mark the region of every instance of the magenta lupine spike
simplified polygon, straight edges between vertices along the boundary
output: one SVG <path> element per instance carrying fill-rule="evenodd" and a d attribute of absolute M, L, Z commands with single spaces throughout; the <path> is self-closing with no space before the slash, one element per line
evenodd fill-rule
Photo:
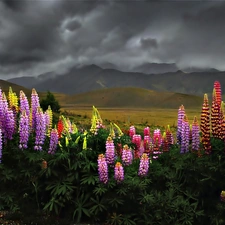
<path fill-rule="evenodd" d="M 190 128 L 187 116 L 185 114 L 182 122 L 181 142 L 181 148 L 180 153 L 187 153 L 189 150 L 189 142 Z"/>
<path fill-rule="evenodd" d="M 149 127 L 145 127 L 144 130 L 144 136 L 150 136 L 150 128 Z"/>
<path fill-rule="evenodd" d="M 7 110 L 5 116 L 5 138 L 11 140 L 12 140 L 13 136 L 13 135 L 15 132 L 15 120 L 13 111 L 10 109 L 11 110 Z"/>
<path fill-rule="evenodd" d="M 117 182 L 118 183 L 122 182 L 124 179 L 124 169 L 121 163 L 119 162 L 117 162 L 114 169 L 114 177 Z"/>
<path fill-rule="evenodd" d="M 24 149 L 26 149 L 28 146 L 27 145 L 29 137 L 29 116 L 27 115 L 25 110 L 20 114 L 19 129 L 20 141 L 19 148 Z"/>
<path fill-rule="evenodd" d="M 131 126 L 129 129 L 129 135 L 132 139 L 133 135 L 137 134 L 136 133 L 136 130 L 134 126 Z"/>
<path fill-rule="evenodd" d="M 98 169 L 99 177 L 99 181 L 105 184 L 108 182 L 108 167 L 105 156 L 103 155 L 105 154 L 100 154 L 98 157 Z"/>
<path fill-rule="evenodd" d="M 147 175 L 148 174 L 149 166 L 149 158 L 147 154 L 145 153 L 143 153 L 141 157 L 140 162 L 139 168 L 138 175 L 142 177 Z"/>
<path fill-rule="evenodd" d="M 106 149 L 105 156 L 107 164 L 112 166 L 113 164 L 114 166 L 115 158 L 115 148 L 114 143 L 111 137 L 108 137 L 106 143 Z"/>
<path fill-rule="evenodd" d="M 50 144 L 48 152 L 50 154 L 54 154 L 57 148 L 58 142 L 58 133 L 56 128 L 55 128 L 51 130 L 50 139 Z"/>
<path fill-rule="evenodd" d="M 185 110 L 183 105 L 182 104 L 179 108 L 178 113 L 177 130 L 177 143 L 180 144 L 181 144 L 181 139 L 182 125 L 182 121 L 185 114 Z"/>
<path fill-rule="evenodd" d="M 0 128 L 0 162 L 1 164 L 2 154 L 2 149 L 3 145 L 2 140 L 2 131 Z"/>
<path fill-rule="evenodd" d="M 35 89 L 33 87 L 31 97 L 31 103 L 32 119 L 32 127 L 35 131 L 36 127 L 36 115 L 37 111 L 40 106 L 39 99 L 39 97 Z"/>
<path fill-rule="evenodd" d="M 125 166 L 131 165 L 133 160 L 133 155 L 132 150 L 127 146 L 129 145 L 124 145 L 122 152 L 122 161 Z"/>
<path fill-rule="evenodd" d="M 155 129 L 153 133 L 153 143 L 156 143 L 156 139 L 160 148 L 162 141 L 162 135 L 160 129 Z"/>
<path fill-rule="evenodd" d="M 38 108 L 37 110 L 36 117 L 36 130 L 35 128 L 36 134 L 35 141 L 35 145 L 34 149 L 37 150 L 42 150 L 42 146 L 44 143 L 46 132 L 46 128 L 44 115 L 41 109 L 42 108 Z"/>
<path fill-rule="evenodd" d="M 136 144 L 135 145 L 134 154 L 134 158 L 136 159 L 140 157 L 140 153 L 141 143 L 142 140 L 141 135 L 137 134 L 134 134 L 132 137 L 132 143 Z"/>
<path fill-rule="evenodd" d="M 20 91 L 20 112 L 21 112 L 25 111 L 27 116 L 29 117 L 30 115 L 30 109 L 28 100 L 24 92 L 22 91 Z"/>
<path fill-rule="evenodd" d="M 170 129 L 170 127 L 168 124 L 166 131 L 166 136 L 169 146 L 169 147 L 173 145 L 174 143 L 174 139 L 173 134 Z"/>
<path fill-rule="evenodd" d="M 144 152 L 149 154 L 150 152 L 150 144 L 152 141 L 151 142 L 151 137 L 149 135 L 145 135 L 147 136 L 144 136 Z"/>
<path fill-rule="evenodd" d="M 200 142 L 200 129 L 196 116 L 195 116 L 193 121 L 192 128 L 192 150 L 197 151 L 199 150 Z"/>

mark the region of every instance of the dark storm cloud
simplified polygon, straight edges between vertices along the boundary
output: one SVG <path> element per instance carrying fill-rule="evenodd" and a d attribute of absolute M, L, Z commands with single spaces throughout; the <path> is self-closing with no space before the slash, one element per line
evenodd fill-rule
<path fill-rule="evenodd" d="M 182 66 L 187 66 L 191 64 L 201 65 L 205 64 L 222 67 L 225 53 L 224 3 L 222 2 L 169 1 L 90 1 L 50 0 L 2 0 L 0 4 L 0 77 L 27 75 L 37 75 L 44 72 L 66 68 L 82 63 L 100 63 L 104 61 L 115 63 L 121 66 L 134 65 L 143 62 L 175 62 Z"/>

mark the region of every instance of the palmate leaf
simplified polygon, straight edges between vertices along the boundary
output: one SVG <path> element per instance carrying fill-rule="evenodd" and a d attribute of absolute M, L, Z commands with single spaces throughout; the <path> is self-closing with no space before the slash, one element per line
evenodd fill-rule
<path fill-rule="evenodd" d="M 83 175 L 83 178 L 81 179 L 81 183 L 79 184 L 86 185 L 86 184 L 91 185 L 89 184 L 95 185 L 95 184 L 98 180 L 98 176 L 91 174 L 87 174 Z"/>
<path fill-rule="evenodd" d="M 103 204 L 105 203 L 103 199 L 102 198 L 100 199 L 98 195 L 96 198 L 97 199 L 91 198 L 91 200 L 94 204 L 94 205 L 90 210 L 91 213 L 95 215 L 96 215 L 100 212 L 107 211 L 107 209 L 105 205 Z"/>
<path fill-rule="evenodd" d="M 124 202 L 125 201 L 121 199 L 117 197 L 118 198 L 113 198 L 108 200 L 109 205 L 111 205 L 113 207 L 118 208 L 118 206 L 123 204 Z"/>
<path fill-rule="evenodd" d="M 102 186 L 96 187 L 93 191 L 93 193 L 96 195 L 100 195 L 100 196 L 105 193 L 107 192 L 107 188 L 101 185 Z"/>

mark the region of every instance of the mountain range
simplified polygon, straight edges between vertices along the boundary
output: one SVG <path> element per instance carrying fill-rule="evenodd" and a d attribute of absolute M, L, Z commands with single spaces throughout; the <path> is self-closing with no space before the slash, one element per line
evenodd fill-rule
<path fill-rule="evenodd" d="M 7 81 L 30 89 L 33 88 L 40 92 L 47 91 L 62 93 L 71 95 L 75 94 L 88 92 L 94 90 L 119 87 L 134 87 L 157 91 L 170 92 L 188 94 L 202 96 L 205 92 L 211 95 L 214 81 L 217 80 L 221 83 L 221 86 L 225 86 L 225 73 L 212 68 L 199 69 L 199 72 L 185 72 L 181 70 L 177 70 L 176 64 L 155 64 L 145 63 L 133 68 L 132 71 L 120 71 L 110 63 L 106 64 L 103 68 L 94 64 L 81 66 L 75 66 L 59 75 L 58 76 L 57 71 L 53 71 L 34 77 L 22 77 L 12 78 Z M 147 71 L 153 71 L 154 68 L 154 73 Z M 195 68 L 196 71 L 199 68 Z"/>

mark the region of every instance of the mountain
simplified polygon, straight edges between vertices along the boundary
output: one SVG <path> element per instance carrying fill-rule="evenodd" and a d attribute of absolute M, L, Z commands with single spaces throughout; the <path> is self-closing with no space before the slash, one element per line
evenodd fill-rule
<path fill-rule="evenodd" d="M 180 69 L 176 66 L 176 64 L 174 63 L 144 63 L 140 65 L 133 68 L 132 71 L 134 72 L 138 72 L 148 74 L 158 74 L 170 72 L 175 72 Z"/>
<path fill-rule="evenodd" d="M 207 68 L 193 67 L 187 67 L 189 68 L 184 68 L 181 70 L 187 73 L 200 72 L 213 72 L 211 73 L 216 72 L 220 72 L 220 71 L 214 68 Z"/>
<path fill-rule="evenodd" d="M 32 82 L 28 83 L 29 79 L 22 77 L 8 80 L 26 87 L 30 89 L 34 87 L 37 91 L 42 92 L 48 91 L 62 93 L 71 95 L 90 91 L 100 89 L 116 87 L 135 87 L 154 90 L 155 91 L 165 91 L 203 96 L 204 93 L 212 94 L 213 84 L 216 79 L 220 82 L 222 87 L 225 86 L 225 72 L 204 72 L 184 73 L 183 71 L 179 70 L 175 72 L 171 72 L 159 74 L 147 74 L 136 72 L 124 72 L 113 69 L 103 69 L 100 67 L 93 64 L 92 65 L 84 66 L 78 68 L 74 67 L 64 73 L 65 74 L 58 75 L 52 72 L 50 76 L 47 74 L 41 76 L 45 79 L 35 78 L 35 82 L 31 79 Z"/>

